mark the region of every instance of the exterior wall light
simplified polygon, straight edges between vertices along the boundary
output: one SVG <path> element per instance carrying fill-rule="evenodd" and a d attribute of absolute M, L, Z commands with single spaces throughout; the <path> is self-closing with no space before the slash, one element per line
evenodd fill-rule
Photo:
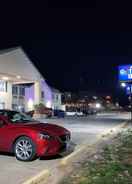
<path fill-rule="evenodd" d="M 21 76 L 19 75 L 16 76 L 17 79 L 21 79 Z"/>
<path fill-rule="evenodd" d="M 3 76 L 2 79 L 4 80 L 8 80 L 10 79 L 6 76 Z"/>

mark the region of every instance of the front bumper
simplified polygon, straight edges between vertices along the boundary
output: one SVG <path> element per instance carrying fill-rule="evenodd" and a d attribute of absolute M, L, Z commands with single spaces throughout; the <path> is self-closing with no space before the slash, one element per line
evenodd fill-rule
<path fill-rule="evenodd" d="M 62 141 L 61 142 L 60 137 L 56 137 L 55 139 L 51 140 L 43 140 L 39 143 L 38 150 L 38 154 L 36 155 L 41 156 L 51 156 L 61 154 L 67 151 L 68 151 L 70 143 L 70 137 L 68 141 Z"/>

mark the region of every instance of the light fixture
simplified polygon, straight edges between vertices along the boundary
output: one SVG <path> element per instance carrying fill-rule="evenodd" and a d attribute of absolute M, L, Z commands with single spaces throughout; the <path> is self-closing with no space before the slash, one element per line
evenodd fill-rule
<path fill-rule="evenodd" d="M 3 76 L 2 79 L 4 80 L 8 80 L 10 79 L 6 76 Z"/>
<path fill-rule="evenodd" d="M 122 82 L 124 83 L 121 83 L 122 88 L 123 87 L 126 87 L 126 83 Z"/>
<path fill-rule="evenodd" d="M 17 79 L 21 79 L 21 76 L 19 75 L 16 76 Z"/>
<path fill-rule="evenodd" d="M 48 108 L 52 108 L 50 107 L 52 106 L 50 101 L 47 101 L 46 103 L 46 107 Z"/>
<path fill-rule="evenodd" d="M 129 92 L 131 88 L 128 86 L 127 89 Z"/>
<path fill-rule="evenodd" d="M 101 106 L 101 104 L 100 103 L 96 103 L 96 108 L 100 108 Z"/>
<path fill-rule="evenodd" d="M 28 100 L 28 104 L 26 105 L 28 105 L 28 109 L 31 110 L 33 110 L 33 107 L 34 103 L 32 99 L 31 98 Z"/>

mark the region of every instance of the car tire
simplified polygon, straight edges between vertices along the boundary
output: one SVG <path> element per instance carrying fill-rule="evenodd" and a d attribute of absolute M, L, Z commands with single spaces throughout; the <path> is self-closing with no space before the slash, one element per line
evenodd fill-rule
<path fill-rule="evenodd" d="M 14 152 L 17 160 L 23 161 L 27 162 L 25 161 L 31 161 L 35 159 L 36 155 L 36 150 L 35 145 L 32 140 L 31 138 L 25 136 L 21 136 L 23 137 L 18 138 L 14 145 Z"/>

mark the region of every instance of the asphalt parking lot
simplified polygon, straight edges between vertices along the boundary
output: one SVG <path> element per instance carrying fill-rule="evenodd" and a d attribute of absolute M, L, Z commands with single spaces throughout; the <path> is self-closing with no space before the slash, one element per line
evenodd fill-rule
<path fill-rule="evenodd" d="M 111 128 L 115 127 L 125 121 L 129 118 L 129 114 L 127 113 L 117 113 L 113 114 L 101 114 L 96 116 L 82 117 L 70 117 L 63 119 L 50 119 L 42 120 L 40 121 L 54 123 L 65 127 L 71 131 L 72 135 L 72 141 L 74 144 L 76 149 L 82 145 L 86 143 L 92 144 L 97 141 L 97 136 L 106 131 L 111 129 Z M 6 183 L 15 184 L 21 184 L 28 179 L 36 174 L 38 174 L 41 170 L 46 169 L 50 169 L 48 168 L 54 169 L 62 158 L 60 157 L 43 158 L 30 162 L 21 162 L 16 160 L 14 156 L 0 153 L 0 167 L 1 165 L 0 174 L 0 184 L 8 184 Z"/>

